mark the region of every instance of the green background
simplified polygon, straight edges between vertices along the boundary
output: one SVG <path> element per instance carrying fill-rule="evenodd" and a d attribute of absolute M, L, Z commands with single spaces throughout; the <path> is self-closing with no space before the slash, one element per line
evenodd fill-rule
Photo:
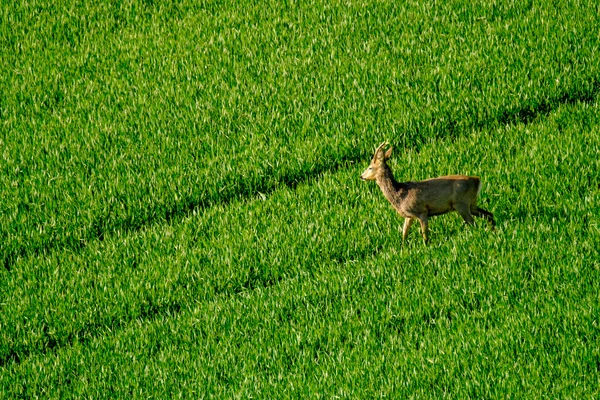
<path fill-rule="evenodd" d="M 600 396 L 600 226 L 600 6 L 594 1 L 306 1 L 146 1 L 4 2 L 0 7 L 0 389 L 0 396 L 56 398 L 289 398 L 444 398 L 594 398 Z M 396 148 L 390 164 L 398 180 L 417 180 L 453 173 L 479 175 L 484 183 L 479 204 L 494 213 L 499 226 L 492 232 L 482 220 L 469 229 L 455 213 L 430 220 L 430 245 L 424 246 L 416 225 L 402 246 L 401 220 L 375 185 L 358 180 L 375 147 L 386 139 Z"/>

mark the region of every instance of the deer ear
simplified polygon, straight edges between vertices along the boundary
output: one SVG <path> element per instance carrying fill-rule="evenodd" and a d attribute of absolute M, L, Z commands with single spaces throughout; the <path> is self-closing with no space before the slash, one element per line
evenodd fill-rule
<path fill-rule="evenodd" d="M 390 147 L 385 153 L 384 156 L 385 160 L 388 160 L 391 156 L 393 148 L 394 147 Z"/>

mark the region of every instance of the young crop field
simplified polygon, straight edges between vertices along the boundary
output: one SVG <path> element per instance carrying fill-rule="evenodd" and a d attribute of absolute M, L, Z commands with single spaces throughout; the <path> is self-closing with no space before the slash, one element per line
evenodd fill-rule
<path fill-rule="evenodd" d="M 595 1 L 314 1 L 34 1 L 3 2 L 0 12 L 0 398 L 599 398 L 600 392 L 600 6 Z M 481 220 L 467 227 L 456 212 L 430 219 L 430 242 L 424 245 L 416 223 L 403 244 L 401 219 L 374 183 L 359 180 L 377 145 L 386 140 L 395 148 L 389 164 L 399 182 L 459 173 L 479 176 L 483 182 L 479 204 L 495 214 L 495 230 Z"/>

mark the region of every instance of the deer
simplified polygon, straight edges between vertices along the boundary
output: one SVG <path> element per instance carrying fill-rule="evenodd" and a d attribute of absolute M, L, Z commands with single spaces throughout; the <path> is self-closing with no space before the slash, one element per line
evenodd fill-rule
<path fill-rule="evenodd" d="M 400 215 L 405 218 L 403 229 L 402 238 L 404 244 L 410 228 L 416 218 L 420 223 L 422 236 L 426 245 L 428 241 L 428 221 L 430 217 L 441 215 L 454 211 L 458 212 L 467 225 L 474 225 L 473 216 L 486 219 L 493 228 L 496 224 L 492 213 L 477 206 L 477 198 L 481 189 L 481 179 L 475 176 L 455 175 L 444 176 L 415 182 L 397 182 L 387 162 L 391 156 L 393 147 L 383 150 L 388 146 L 388 142 L 383 142 L 375 151 L 374 155 L 369 165 L 359 178 L 366 181 L 375 180 L 385 197 Z"/>

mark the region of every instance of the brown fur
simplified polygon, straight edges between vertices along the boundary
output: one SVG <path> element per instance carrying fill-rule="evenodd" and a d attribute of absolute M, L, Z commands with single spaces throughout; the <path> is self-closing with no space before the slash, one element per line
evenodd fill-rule
<path fill-rule="evenodd" d="M 415 182 L 396 182 L 387 162 L 391 155 L 392 147 L 385 152 L 383 150 L 386 142 L 378 147 L 370 164 L 360 177 L 364 180 L 375 180 L 386 198 L 405 220 L 403 231 L 403 242 L 408 234 L 408 230 L 415 218 L 419 220 L 423 237 L 426 243 L 428 239 L 428 217 L 439 215 L 454 211 L 458 212 L 467 224 L 473 224 L 473 216 L 484 218 L 488 220 L 492 226 L 496 225 L 492 214 L 476 205 L 477 197 L 481 188 L 480 178 L 461 175 L 452 175 Z"/>

